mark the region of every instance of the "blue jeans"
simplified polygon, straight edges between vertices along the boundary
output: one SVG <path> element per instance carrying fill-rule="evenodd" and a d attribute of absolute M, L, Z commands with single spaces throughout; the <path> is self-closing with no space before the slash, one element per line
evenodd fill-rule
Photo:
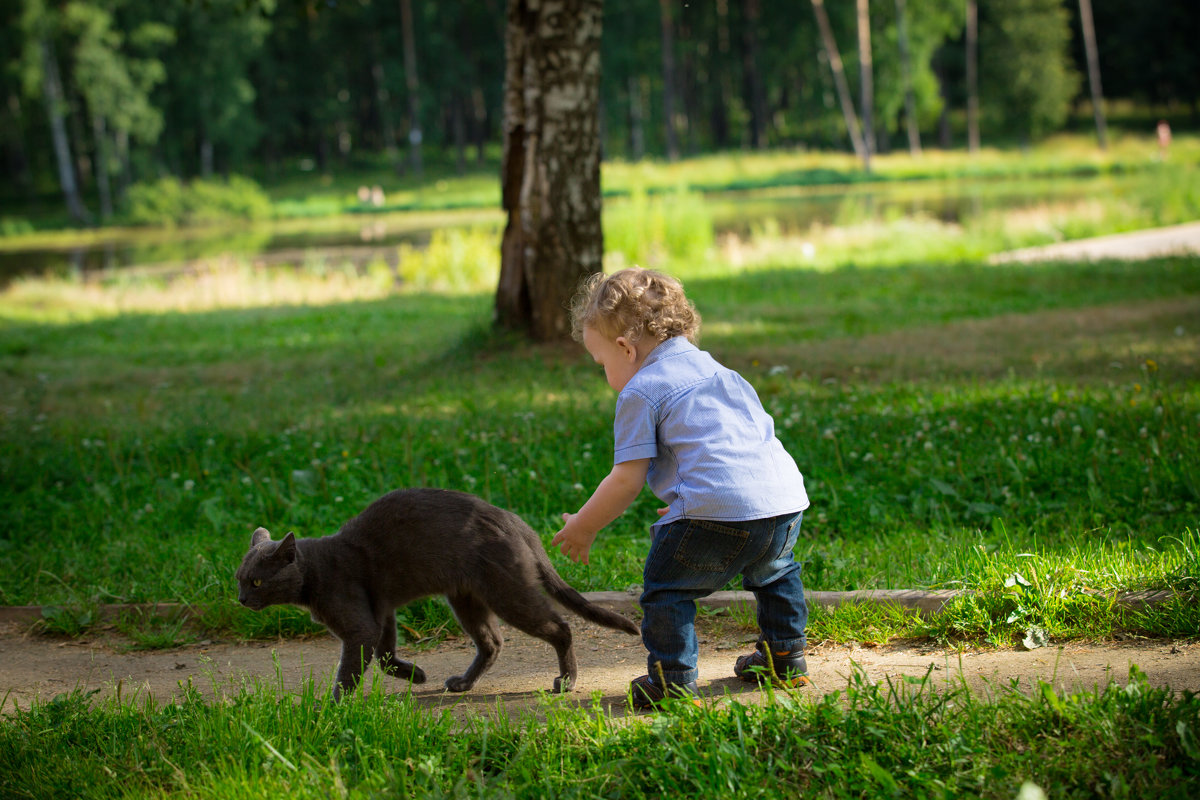
<path fill-rule="evenodd" d="M 765 519 L 740 522 L 721 522 L 681 519 L 655 529 L 644 572 L 644 590 L 640 602 L 644 615 L 642 626 L 643 641 L 648 650 L 648 672 L 655 681 L 684 684 L 697 680 L 698 645 L 694 629 L 695 601 L 723 588 L 740 573 L 743 587 L 757 596 L 757 619 L 762 639 L 774 650 L 793 650 L 805 647 L 808 612 L 799 567 L 792 553 L 798 537 L 803 513 Z"/>

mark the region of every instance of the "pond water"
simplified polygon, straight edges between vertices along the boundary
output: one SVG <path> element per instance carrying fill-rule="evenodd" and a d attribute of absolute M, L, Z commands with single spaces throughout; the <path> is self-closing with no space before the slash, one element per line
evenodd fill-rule
<path fill-rule="evenodd" d="M 431 221 L 408 213 L 373 216 L 352 215 L 306 227 L 293 221 L 283 225 L 214 230 L 147 231 L 66 247 L 0 251 L 0 284 L 20 275 L 55 273 L 81 274 L 132 267 L 171 270 L 202 259 L 230 258 L 270 264 L 349 263 L 363 265 L 379 258 L 394 264 L 399 244 L 423 247 L 434 229 Z M 862 187 L 815 190 L 808 186 L 705 195 L 712 212 L 716 234 L 755 235 L 769 222 L 770 229 L 788 232 L 803 231 L 816 224 L 827 226 L 910 216 L 932 217 L 949 223 L 964 223 L 984 211 L 1014 210 L 1055 201 L 1083 200 L 1112 190 L 1112 177 L 1049 181 L 934 181 L 882 183 Z M 437 225 L 502 224 L 500 212 L 483 210 L 466 215 L 444 217 Z"/>

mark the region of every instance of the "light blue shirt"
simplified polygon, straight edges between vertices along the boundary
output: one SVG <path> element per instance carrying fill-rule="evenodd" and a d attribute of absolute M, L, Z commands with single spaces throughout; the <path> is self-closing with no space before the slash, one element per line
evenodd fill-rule
<path fill-rule="evenodd" d="M 750 383 L 681 336 L 657 345 L 617 397 L 614 426 L 614 463 L 651 458 L 646 481 L 655 495 L 671 508 L 658 525 L 684 518 L 725 521 L 763 519 L 804 510 L 809 504 L 801 472 L 775 435 L 773 422 Z"/>

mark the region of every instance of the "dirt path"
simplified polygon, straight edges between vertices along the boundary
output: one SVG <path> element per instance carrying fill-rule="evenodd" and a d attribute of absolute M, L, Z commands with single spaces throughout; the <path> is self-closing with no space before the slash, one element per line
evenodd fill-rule
<path fill-rule="evenodd" d="M 62 641 L 27 635 L 11 627 L 0 633 L 0 689 L 5 713 L 77 688 L 108 696 L 120 690 L 123 697 L 152 695 L 159 702 L 169 701 L 189 679 L 207 697 L 227 696 L 245 685 L 281 686 L 285 692 L 296 692 L 304 681 L 312 678 L 320 689 L 329 686 L 339 647 L 331 637 L 271 642 L 207 642 L 167 651 L 120 652 L 121 641 L 107 637 Z M 1014 686 L 1027 691 L 1045 680 L 1060 689 L 1078 690 L 1127 681 L 1131 664 L 1136 664 L 1153 684 L 1200 691 L 1200 641 L 1175 642 L 1158 640 L 1099 645 L 1069 644 L 1030 651 L 967 650 L 960 652 L 917 643 L 876 647 L 820 645 L 811 648 L 809 663 L 813 686 L 804 692 L 814 694 L 844 689 L 856 665 L 873 681 L 932 673 L 938 685 L 963 681 L 979 692 L 999 691 Z M 469 694 L 451 694 L 442 689 L 443 680 L 462 671 L 474 653 L 468 640 L 450 640 L 433 650 L 404 653 L 425 670 L 430 681 L 412 688 L 414 700 L 429 707 L 450 707 L 458 714 L 491 713 L 499 705 L 510 713 L 536 708 L 541 691 L 549 688 L 555 674 L 555 659 L 549 645 L 505 627 L 505 647 L 496 665 Z M 613 714 L 624 714 L 627 681 L 645 671 L 644 651 L 637 639 L 578 621 L 574 625 L 580 672 L 578 685 L 568 701 L 590 705 L 595 695 Z M 701 629 L 700 687 L 705 695 L 719 699 L 728 692 L 742 702 L 761 701 L 763 692 L 732 677 L 732 663 L 737 654 L 750 650 L 751 635 L 706 623 Z M 405 693 L 407 685 L 383 676 L 379 685 L 389 693 Z"/>
<path fill-rule="evenodd" d="M 1200 221 L 1184 224 L 1097 237 L 1011 251 L 992 256 L 992 263 L 1025 262 L 1062 259 L 1080 260 L 1121 259 L 1133 260 L 1180 254 L 1200 254 Z"/>

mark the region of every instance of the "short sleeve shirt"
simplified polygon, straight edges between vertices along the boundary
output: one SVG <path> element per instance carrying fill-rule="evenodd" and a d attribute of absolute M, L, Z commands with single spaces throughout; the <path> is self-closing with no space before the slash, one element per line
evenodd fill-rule
<path fill-rule="evenodd" d="M 682 518 L 727 521 L 763 519 L 804 510 L 809 504 L 802 476 L 796 464 L 775 435 L 773 420 L 763 407 L 753 387 L 736 372 L 725 367 L 683 337 L 675 337 L 657 345 L 617 397 L 614 426 L 614 463 L 650 458 L 647 483 L 659 500 L 670 506 L 660 525 Z"/>

